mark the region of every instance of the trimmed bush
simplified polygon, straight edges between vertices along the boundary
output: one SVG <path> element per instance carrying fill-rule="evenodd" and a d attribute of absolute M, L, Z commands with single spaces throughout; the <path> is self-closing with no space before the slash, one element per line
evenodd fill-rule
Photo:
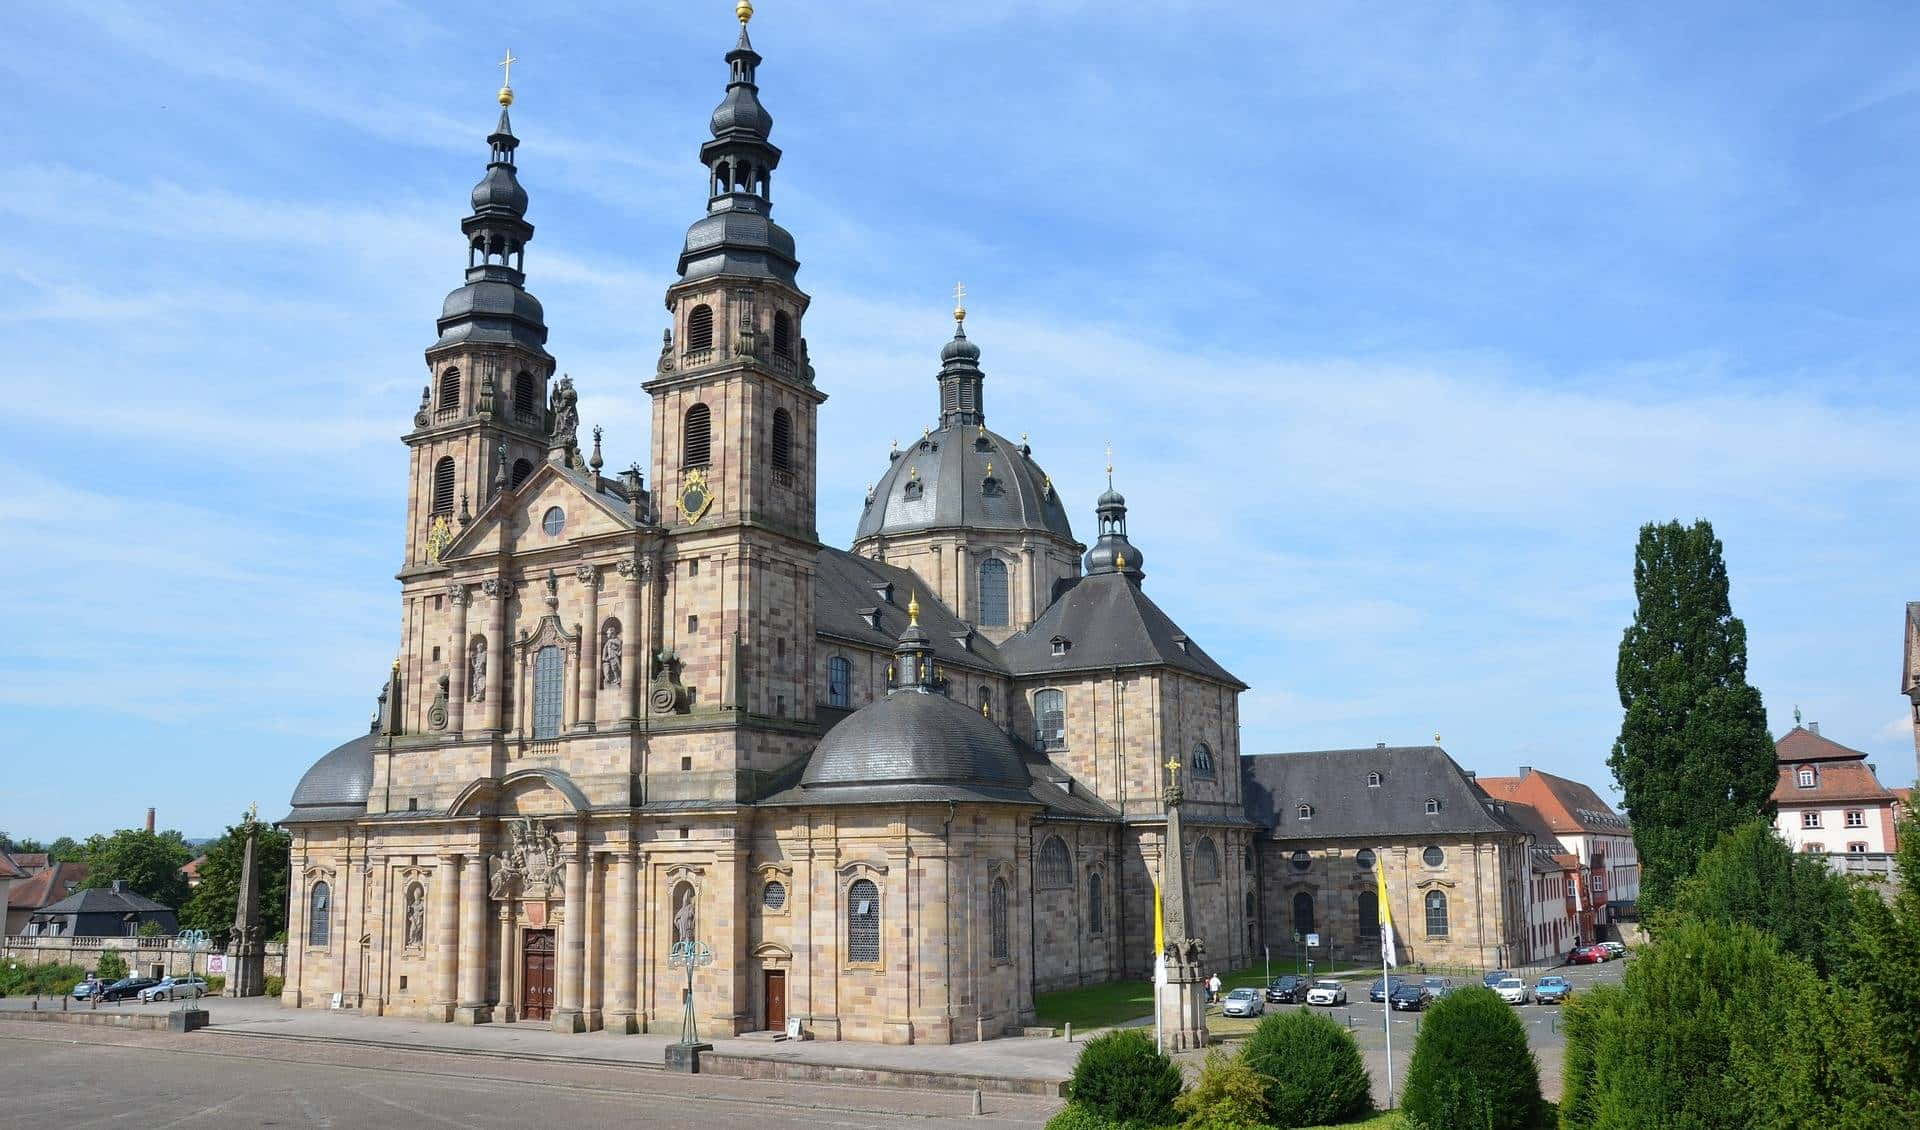
<path fill-rule="evenodd" d="M 226 978 L 224 974 L 209 974 L 203 976 L 207 983 L 207 995 L 218 995 L 223 992 Z"/>
<path fill-rule="evenodd" d="M 1244 1065 L 1266 1079 L 1267 1117 L 1270 1124 L 1280 1127 L 1307 1127 L 1348 1122 L 1372 1112 L 1371 1081 L 1352 1034 L 1323 1014 L 1302 1010 L 1267 1014 L 1249 1040 L 1241 1056 Z"/>
<path fill-rule="evenodd" d="M 1156 1049 L 1151 1036 L 1140 1028 L 1112 1030 L 1088 1042 L 1077 1061 L 1067 1089 L 1070 1102 L 1110 1124 L 1160 1126 L 1175 1122 L 1174 1101 L 1182 1091 L 1182 1077 L 1170 1058 Z"/>
<path fill-rule="evenodd" d="M 1475 986 L 1451 993 L 1434 1003 L 1423 1019 L 1400 1103 L 1409 1120 L 1424 1126 L 1472 1128 L 1476 1130 L 1530 1130 L 1540 1118 L 1541 1097 L 1537 1064 L 1527 1044 L 1525 1030 L 1512 1008 L 1491 990 Z"/>
<path fill-rule="evenodd" d="M 1269 1124 L 1267 1089 L 1272 1080 L 1258 1073 L 1238 1057 L 1223 1050 L 1209 1052 L 1200 1076 L 1193 1088 L 1176 1100 L 1175 1107 L 1185 1117 L 1184 1130 L 1243 1130 Z"/>
<path fill-rule="evenodd" d="M 102 980 L 111 982 L 125 977 L 129 974 L 124 958 L 115 950 L 102 950 L 95 968 L 96 976 Z"/>
<path fill-rule="evenodd" d="M 1045 1130 L 1114 1130 L 1118 1126 L 1125 1126 L 1096 1113 L 1077 1103 L 1070 1103 L 1045 1123 Z"/>
<path fill-rule="evenodd" d="M 271 997 L 278 997 L 282 994 L 284 987 L 284 979 L 280 976 L 266 976 L 263 983 L 264 995 Z"/>

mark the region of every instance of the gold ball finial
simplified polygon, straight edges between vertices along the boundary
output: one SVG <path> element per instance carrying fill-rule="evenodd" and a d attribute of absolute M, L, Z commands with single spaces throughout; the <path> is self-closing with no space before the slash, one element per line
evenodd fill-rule
<path fill-rule="evenodd" d="M 740 0 L 736 5 L 736 16 L 741 24 L 745 25 L 749 23 L 754 13 L 754 9 L 750 0 Z"/>
<path fill-rule="evenodd" d="M 497 97 L 500 104 L 503 108 L 510 107 L 514 100 L 514 94 L 510 84 L 511 67 L 513 63 L 519 61 L 512 54 L 509 47 L 499 65 L 503 68 L 503 84 L 498 93 Z"/>
<path fill-rule="evenodd" d="M 503 86 L 499 91 L 497 96 L 499 103 L 503 108 L 512 106 L 514 99 L 514 94 L 511 87 Z"/>
<path fill-rule="evenodd" d="M 966 292 L 964 284 L 957 282 L 954 290 L 955 302 L 954 317 L 957 323 L 963 323 L 967 314 L 964 304 Z"/>
<path fill-rule="evenodd" d="M 918 623 L 919 606 L 917 600 L 917 591 L 910 594 L 908 609 L 910 620 L 910 626 L 917 627 Z"/>

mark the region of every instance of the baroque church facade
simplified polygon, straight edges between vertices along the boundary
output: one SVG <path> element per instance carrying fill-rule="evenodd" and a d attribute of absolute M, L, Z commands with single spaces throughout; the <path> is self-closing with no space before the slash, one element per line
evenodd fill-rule
<path fill-rule="evenodd" d="M 709 193 L 680 253 L 657 370 L 640 388 L 651 400 L 650 466 L 605 475 L 599 430 L 583 445 L 572 381 L 557 376 L 542 307 L 527 289 L 528 195 L 519 182 L 508 89 L 465 232 L 466 280 L 446 298 L 412 430 L 400 648 L 370 730 L 321 757 L 297 785 L 289 814 L 294 870 L 284 1002 L 470 1023 L 539 1020 L 562 1030 L 679 1031 L 684 974 L 667 963 L 676 942 L 704 943 L 713 956 L 693 977 L 698 1031 L 713 1037 L 797 1025 L 815 1038 L 937 1043 L 992 1038 L 1032 1023 L 1034 992 L 1147 975 L 1152 963 L 1154 883 L 1166 841 L 1162 790 L 1171 769 L 1183 788 L 1188 919 L 1219 969 L 1248 965 L 1260 953 L 1256 836 L 1241 794 L 1238 701 L 1244 687 L 1145 595 L 1144 556 L 1128 537 L 1126 500 L 1111 488 L 1096 501 L 1094 546 L 1077 541 L 1066 504 L 1025 443 L 988 429 L 981 351 L 966 335 L 963 309 L 939 356 L 937 422 L 889 462 L 867 497 L 850 552 L 824 544 L 816 526 L 817 417 L 832 385 L 811 363 L 794 239 L 771 218 L 774 147 L 743 4 L 725 90 L 699 154 Z"/>

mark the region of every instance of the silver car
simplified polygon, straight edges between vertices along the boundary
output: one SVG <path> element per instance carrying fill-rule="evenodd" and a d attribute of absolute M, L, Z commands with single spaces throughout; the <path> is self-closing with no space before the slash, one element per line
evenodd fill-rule
<path fill-rule="evenodd" d="M 1264 1000 L 1260 990 L 1253 988 L 1237 988 L 1226 994 L 1221 1003 L 1222 1016 L 1231 1017 L 1251 1017 L 1264 1015 Z"/>
<path fill-rule="evenodd" d="M 205 995 L 207 991 L 207 981 L 199 976 L 175 976 L 166 978 L 139 993 L 139 998 L 143 1003 L 163 1000 L 196 999 Z"/>

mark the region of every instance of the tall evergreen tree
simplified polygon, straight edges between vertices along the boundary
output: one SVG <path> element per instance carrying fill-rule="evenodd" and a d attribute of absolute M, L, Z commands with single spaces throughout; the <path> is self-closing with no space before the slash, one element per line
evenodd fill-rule
<path fill-rule="evenodd" d="M 1732 614 L 1722 545 L 1706 520 L 1688 527 L 1675 522 L 1642 526 L 1635 561 L 1636 614 L 1620 645 L 1616 682 L 1625 716 L 1609 762 L 1632 819 L 1642 871 L 1640 901 L 1652 909 L 1670 904 L 1676 884 L 1691 874 L 1698 859 L 1726 832 L 1758 817 L 1771 820 L 1777 769 L 1760 693 L 1746 682 L 1747 650 L 1744 624 Z"/>

